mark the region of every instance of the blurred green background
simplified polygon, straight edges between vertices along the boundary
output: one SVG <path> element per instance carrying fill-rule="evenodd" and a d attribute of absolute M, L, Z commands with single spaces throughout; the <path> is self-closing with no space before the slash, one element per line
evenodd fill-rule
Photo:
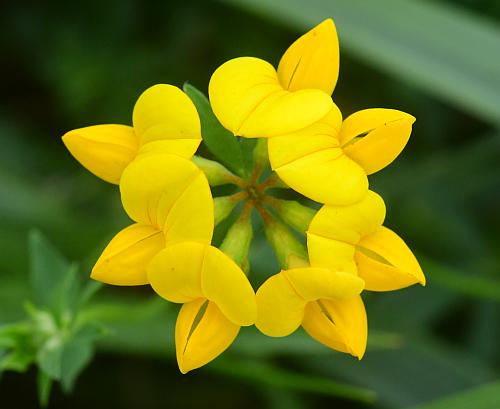
<path fill-rule="evenodd" d="M 94 0 L 71 2 L 57 0 L 5 2 L 0 5 L 2 94 L 0 120 L 0 325 L 24 317 L 23 303 L 29 296 L 27 236 L 32 227 L 41 230 L 67 257 L 80 263 L 83 282 L 100 251 L 114 233 L 127 224 L 116 188 L 90 175 L 66 152 L 60 138 L 66 130 L 98 123 L 130 123 L 132 107 L 140 92 L 152 84 L 166 82 L 181 86 L 186 79 L 205 92 L 212 72 L 221 63 L 236 56 L 253 55 L 277 64 L 283 51 L 300 34 L 330 15 L 336 21 L 341 43 L 341 72 L 334 99 L 345 115 L 369 107 L 397 108 L 418 117 L 409 145 L 393 165 L 371 178 L 371 187 L 384 196 L 388 210 L 386 224 L 401 234 L 419 257 L 429 282 L 426 288 L 415 287 L 392 293 L 365 294 L 370 330 L 368 353 L 361 362 L 313 343 L 300 332 L 291 337 L 277 340 L 260 336 L 252 329 L 245 330 L 230 350 L 207 367 L 184 376 L 178 372 L 173 351 L 173 330 L 176 308 L 160 301 L 149 289 L 104 288 L 91 305 L 110 332 L 98 342 L 97 354 L 68 396 L 55 386 L 49 407 L 57 408 L 156 408 L 160 407 L 277 408 L 351 408 L 500 409 L 500 310 L 500 2 L 493 0 L 428 1 L 408 0 L 273 0 L 178 1 Z M 5 371 L 0 377 L 0 408 L 37 408 L 35 369 L 23 375 Z M 260 241 L 253 243 L 252 268 L 257 280 L 270 273 L 268 248 Z"/>

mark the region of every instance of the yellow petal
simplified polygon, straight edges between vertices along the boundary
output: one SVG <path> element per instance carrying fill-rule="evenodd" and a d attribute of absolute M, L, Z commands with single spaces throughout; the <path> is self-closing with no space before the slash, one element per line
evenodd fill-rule
<path fill-rule="evenodd" d="M 202 140 L 190 139 L 171 139 L 169 140 L 158 140 L 146 143 L 139 148 L 137 155 L 145 155 L 163 153 L 172 154 L 180 156 L 187 159 L 190 159 L 196 151 L 201 141 Z"/>
<path fill-rule="evenodd" d="M 209 246 L 206 250 L 201 279 L 201 284 L 203 293 L 206 298 L 214 302 L 225 316 L 234 323 L 240 326 L 254 325 L 257 315 L 257 310 L 254 290 L 241 268 L 237 266 L 233 260 L 221 251 L 213 246 Z"/>
<path fill-rule="evenodd" d="M 213 209 L 213 201 L 208 183 L 202 172 L 190 161 L 175 155 L 161 154 L 139 156 L 124 171 L 120 185 L 122 203 L 128 215 L 137 222 L 145 224 L 150 224 L 160 229 L 165 229 L 166 240 L 170 243 L 182 240 L 191 240 L 209 243 L 212 237 L 214 220 Z"/>
<path fill-rule="evenodd" d="M 377 109 L 363 110 L 355 113 L 348 117 L 343 123 L 340 137 L 345 153 L 363 167 L 367 174 L 371 174 L 376 172 L 388 165 L 399 155 L 407 143 L 409 139 L 415 118 L 410 115 L 400 111 L 389 109 Z"/>
<path fill-rule="evenodd" d="M 256 295 L 257 303 L 257 320 L 255 324 L 258 329 L 263 333 L 269 336 L 280 337 L 286 336 L 294 332 L 301 324 L 303 318 L 306 302 L 295 290 L 287 278 L 281 273 L 272 276 L 263 283 L 257 291 Z"/>
<path fill-rule="evenodd" d="M 321 203 L 345 205 L 357 202 L 365 195 L 368 188 L 368 180 L 364 171 L 358 164 L 344 154 L 340 148 L 330 148 L 313 153 L 281 167 L 274 169 L 280 178 L 293 189 L 311 199 Z"/>
<path fill-rule="evenodd" d="M 210 101 L 215 114 L 223 126 L 231 131 L 236 135 L 247 137 L 269 137 L 293 132 L 308 126 L 325 116 L 333 108 L 333 103 L 328 95 L 322 91 L 312 89 L 293 92 L 285 91 L 280 84 L 275 70 L 268 62 L 252 57 L 241 57 L 226 62 L 215 71 L 210 80 L 209 89 Z"/>
<path fill-rule="evenodd" d="M 339 271 L 333 271 L 328 269 L 308 267 L 306 268 L 296 268 L 283 271 L 281 274 L 285 276 L 299 295 L 306 301 L 313 301 L 319 299 L 329 299 L 348 298 L 360 294 L 364 286 L 363 280 L 356 276 L 350 273 Z"/>
<path fill-rule="evenodd" d="M 345 206 L 341 206 L 325 205 L 317 212 L 310 224 L 308 231 L 309 233 L 324 237 L 329 239 L 333 239 L 352 244 L 356 244 L 361 237 L 376 230 L 383 223 L 385 216 L 385 205 L 383 199 L 376 193 L 369 190 L 360 202 Z"/>
<path fill-rule="evenodd" d="M 199 117 L 196 108 L 189 97 L 185 93 L 175 86 L 164 84 L 157 84 L 144 91 L 138 99 L 135 105 L 133 113 L 133 120 L 134 128 L 139 136 L 141 144 L 145 144 L 149 142 L 161 140 L 174 140 L 179 139 L 191 141 L 180 144 L 163 144 L 170 147 L 169 153 L 175 153 L 175 147 L 179 148 L 181 156 L 185 156 L 188 151 L 190 156 L 193 155 L 201 141 L 201 127 Z M 187 147 L 191 149 L 186 152 Z"/>
<path fill-rule="evenodd" d="M 346 206 L 336 206 L 326 205 L 321 208 L 314 217 L 309 226 L 307 234 L 308 252 L 311 266 L 325 268 L 337 271 L 343 271 L 356 274 L 357 268 L 354 260 L 355 246 L 363 236 L 374 231 L 382 224 L 385 217 L 385 205 L 381 197 L 374 192 L 368 191 L 360 202 Z"/>
<path fill-rule="evenodd" d="M 363 302 L 360 296 L 356 296 L 348 299 L 323 299 L 318 302 L 311 302 L 307 304 L 303 322 L 303 327 L 309 335 L 321 343 L 331 348 L 342 352 L 346 352 L 360 359 L 362 358 L 366 349 L 367 337 L 367 320 L 366 313 Z"/>
<path fill-rule="evenodd" d="M 355 257 L 356 262 L 358 266 L 358 273 L 366 281 L 366 290 L 377 291 L 390 291 L 402 288 L 418 283 L 425 285 L 426 281 L 418 262 L 411 251 L 400 237 L 388 228 L 382 226 L 374 232 L 362 238 L 358 246 Z"/>
<path fill-rule="evenodd" d="M 169 245 L 156 256 L 150 264 L 148 271 L 148 278 L 154 290 L 162 297 L 173 302 L 187 302 L 202 297 L 214 302 L 227 318 L 239 326 L 253 325 L 257 316 L 256 308 L 255 293 L 243 271 L 229 257 L 213 246 L 194 242 L 182 242 L 173 245 Z"/>
<path fill-rule="evenodd" d="M 278 71 L 278 76 L 283 87 L 291 91 L 310 88 L 320 89 L 328 94 L 332 93 L 338 78 L 339 68 L 339 47 L 336 29 L 332 19 L 326 19 L 321 23 L 295 41 L 284 54 L 279 64 Z"/>
<path fill-rule="evenodd" d="M 134 224 L 119 232 L 111 241 L 100 256 L 92 270 L 91 278 L 108 284 L 119 285 L 139 285 L 148 284 L 146 269 L 152 258 L 165 246 L 165 242 L 163 232 L 148 225 Z"/>
<path fill-rule="evenodd" d="M 165 236 L 167 244 L 172 244 L 176 242 L 194 240 L 209 243 L 211 240 L 214 228 L 214 204 L 206 177 L 201 171 L 185 189 L 183 193 L 179 196 L 169 211 L 164 227 Z"/>
<path fill-rule="evenodd" d="M 205 255 L 206 245 L 194 242 L 185 242 L 168 246 L 159 252 L 150 263 L 147 271 L 149 283 L 157 294 L 169 301 L 179 303 L 185 303 L 200 298 L 204 298 L 201 286 L 201 273 Z"/>
<path fill-rule="evenodd" d="M 311 266 L 319 268 L 323 268 L 335 271 L 342 271 L 353 274 L 357 274 L 357 267 L 354 259 L 355 251 L 355 245 L 336 240 L 330 239 L 310 233 L 307 233 L 307 237 L 308 253 Z"/>
<path fill-rule="evenodd" d="M 70 152 L 84 167 L 97 176 L 106 181 L 111 183 L 118 184 L 123 171 L 136 155 L 138 147 L 138 140 L 132 127 L 121 125 L 110 124 L 108 125 L 101 125 L 91 126 L 70 131 L 65 134 L 62 139 L 65 145 Z"/>
<path fill-rule="evenodd" d="M 269 159 L 273 170 L 316 152 L 331 148 L 339 148 L 338 134 L 342 123 L 342 116 L 340 111 L 335 104 L 334 108 L 323 118 L 317 122 L 306 128 L 290 134 L 274 137 L 268 139 L 268 147 Z"/>
<path fill-rule="evenodd" d="M 179 369 L 184 374 L 194 369 L 201 367 L 214 359 L 227 349 L 231 345 L 238 333 L 240 327 L 227 319 L 213 302 L 208 302 L 204 299 L 198 299 L 184 304 L 179 313 L 176 324 L 175 340 L 176 342 L 176 353 Z"/>

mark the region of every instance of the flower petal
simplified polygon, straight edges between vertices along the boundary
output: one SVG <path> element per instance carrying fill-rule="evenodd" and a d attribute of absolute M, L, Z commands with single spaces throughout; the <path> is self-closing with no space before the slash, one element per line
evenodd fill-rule
<path fill-rule="evenodd" d="M 364 110 L 354 113 L 343 122 L 340 138 L 346 154 L 363 167 L 367 174 L 371 174 L 376 172 L 390 164 L 401 152 L 407 143 L 409 139 L 415 118 L 410 115 L 400 111 L 389 109 L 381 109 L 377 108 Z"/>
<path fill-rule="evenodd" d="M 342 122 L 342 115 L 336 104 L 334 107 L 325 117 L 306 128 L 290 134 L 268 138 L 268 151 L 272 169 L 274 170 L 313 153 L 331 148 L 339 148 L 338 134 L 340 130 Z"/>
<path fill-rule="evenodd" d="M 313 234 L 308 232 L 307 237 L 308 253 L 311 266 L 319 268 L 323 268 L 335 271 L 341 271 L 357 275 L 357 267 L 354 260 L 355 250 L 355 246 L 352 244 L 336 240 Z"/>
<path fill-rule="evenodd" d="M 289 281 L 297 293 L 306 301 L 312 301 L 320 299 L 329 299 L 348 298 L 360 294 L 364 286 L 363 280 L 356 276 L 350 273 L 339 271 L 334 271 L 322 268 L 307 267 L 305 268 L 299 268 L 291 269 L 281 272 Z"/>
<path fill-rule="evenodd" d="M 374 192 L 368 191 L 360 202 L 346 206 L 336 206 L 326 205 L 321 208 L 314 217 L 309 226 L 307 236 L 308 252 L 311 266 L 325 268 L 335 271 L 342 271 L 356 274 L 357 268 L 354 260 L 355 246 L 363 236 L 376 230 L 383 222 L 385 215 L 385 205 L 381 197 Z"/>
<path fill-rule="evenodd" d="M 148 284 L 146 269 L 151 260 L 165 245 L 164 235 L 163 232 L 149 225 L 137 224 L 133 224 L 119 232 L 111 241 L 100 256 L 92 270 L 91 278 L 108 284 L 119 285 L 139 285 Z"/>
<path fill-rule="evenodd" d="M 137 155 L 145 155 L 162 153 L 171 154 L 177 155 L 187 159 L 190 159 L 196 151 L 201 141 L 202 140 L 190 139 L 171 139 L 169 140 L 158 140 L 146 143 L 139 148 Z"/>
<path fill-rule="evenodd" d="M 330 148 L 313 153 L 281 167 L 274 169 L 280 178 L 293 189 L 311 199 L 321 203 L 344 205 L 354 203 L 360 200 L 368 189 L 368 180 L 364 171 L 358 164 L 344 154 L 340 148 Z"/>
<path fill-rule="evenodd" d="M 98 125 L 81 128 L 67 132 L 62 138 L 65 145 L 70 152 L 84 167 L 97 176 L 110 183 L 118 184 L 123 171 L 136 155 L 138 147 L 138 140 L 132 127 L 123 125 L 107 124 L 109 125 Z"/>
<path fill-rule="evenodd" d="M 321 23 L 295 41 L 287 50 L 284 54 L 278 66 L 278 74 L 280 81 L 284 88 L 293 91 L 310 88 L 319 89 L 330 95 L 333 91 L 338 78 L 339 68 L 339 47 L 336 29 L 332 19 L 326 19 Z"/>
<path fill-rule="evenodd" d="M 331 99 L 327 94 L 320 90 L 311 89 L 294 92 L 284 91 L 279 82 L 276 71 L 268 62 L 252 57 L 241 57 L 226 62 L 215 71 L 210 80 L 209 89 L 210 101 L 215 114 L 223 126 L 232 131 L 235 135 L 247 137 L 270 137 L 293 132 L 306 127 L 317 121 L 327 114 L 333 106 Z"/>
<path fill-rule="evenodd" d="M 361 360 L 366 349 L 367 337 L 368 334 L 366 313 L 363 302 L 360 296 L 350 298 L 334 300 L 335 299 L 323 299 L 318 302 L 311 302 L 307 304 L 303 322 L 303 327 L 308 334 L 321 343 L 331 348 L 343 352 L 347 352 Z"/>
<path fill-rule="evenodd" d="M 403 288 L 418 283 L 425 285 L 426 280 L 418 262 L 411 251 L 400 237 L 390 229 L 382 226 L 374 232 L 366 236 L 360 241 L 355 255 L 355 259 L 358 266 L 358 273 L 366 282 L 366 289 L 373 291 L 390 291 Z"/>
<path fill-rule="evenodd" d="M 157 84 L 144 91 L 136 102 L 133 113 L 133 120 L 134 128 L 139 136 L 142 145 L 152 141 L 165 140 L 172 142 L 162 144 L 163 148 L 168 147 L 168 153 L 174 153 L 189 157 L 193 155 L 201 141 L 201 127 L 199 117 L 196 108 L 191 100 L 185 93 L 175 86 L 166 84 Z M 173 142 L 178 139 L 182 139 L 183 143 Z M 175 148 L 179 149 L 178 153 Z"/>
<path fill-rule="evenodd" d="M 315 215 L 309 226 L 308 233 L 322 236 L 329 239 L 333 239 L 352 244 L 356 244 L 361 237 L 376 230 L 383 223 L 385 216 L 385 205 L 383 199 L 376 193 L 372 191 L 368 191 L 361 201 L 347 206 L 341 206 L 325 205 Z"/>
<path fill-rule="evenodd" d="M 240 326 L 254 325 L 257 315 L 257 310 L 254 290 L 243 271 L 231 258 L 215 247 L 210 246 L 206 249 L 201 278 L 201 285 L 204 296 L 211 301 L 215 302 L 224 315 L 231 321 Z"/>
<path fill-rule="evenodd" d="M 256 294 L 258 312 L 257 316 L 256 327 L 267 336 L 280 337 L 286 336 L 294 332 L 301 324 L 304 314 L 304 310 L 306 302 L 295 290 L 288 279 L 281 273 L 279 273 L 270 277 L 261 285 Z"/>
<path fill-rule="evenodd" d="M 181 303 L 189 302 L 199 298 L 204 298 L 201 286 L 201 273 L 206 250 L 206 245 L 195 242 L 184 242 L 168 246 L 159 252 L 150 263 L 147 272 L 149 282 L 156 293 L 167 300 L 172 302 Z"/>
<path fill-rule="evenodd" d="M 227 349 L 232 343 L 238 334 L 240 327 L 227 319 L 213 302 L 209 302 L 201 298 L 183 305 L 179 313 L 176 324 L 175 341 L 176 339 L 176 353 L 179 369 L 184 374 L 194 369 L 201 367 L 214 359 Z"/>
<path fill-rule="evenodd" d="M 134 220 L 140 223 L 150 224 L 160 229 L 165 229 L 166 239 L 168 243 L 184 240 L 191 240 L 209 243 L 212 237 L 214 220 L 213 209 L 213 201 L 208 183 L 202 172 L 190 161 L 175 155 L 161 154 L 139 156 L 124 171 L 120 185 L 122 203 L 128 215 Z"/>
<path fill-rule="evenodd" d="M 162 297 L 173 302 L 187 302 L 202 297 L 214 302 L 227 318 L 239 326 L 253 325 L 257 316 L 256 308 L 255 293 L 243 271 L 229 257 L 213 246 L 194 242 L 182 242 L 173 245 L 169 245 L 156 256 L 150 264 L 148 271 L 148 278 L 154 290 Z"/>

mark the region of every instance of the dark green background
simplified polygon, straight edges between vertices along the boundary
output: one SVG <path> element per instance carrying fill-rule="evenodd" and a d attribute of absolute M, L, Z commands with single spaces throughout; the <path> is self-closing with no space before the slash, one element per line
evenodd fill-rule
<path fill-rule="evenodd" d="M 428 39 L 418 33 L 400 37 L 395 30 L 422 16 L 395 12 L 406 6 L 391 8 L 391 0 L 349 3 L 345 1 L 337 19 L 335 1 L 288 2 L 240 1 L 72 1 L 4 2 L 0 6 L 1 90 L 0 137 L 0 324 L 23 317 L 22 303 L 28 296 L 27 232 L 36 226 L 67 256 L 82 263 L 84 277 L 107 240 L 127 222 L 120 205 L 117 189 L 86 172 L 66 151 L 60 138 L 69 129 L 100 123 L 130 123 L 132 106 L 140 93 L 151 84 L 165 82 L 181 86 L 186 79 L 205 92 L 211 74 L 218 65 L 234 56 L 253 55 L 277 64 L 283 51 L 310 23 L 315 6 L 322 18 L 335 17 L 341 39 L 341 66 L 339 82 L 333 96 L 345 116 L 360 109 L 372 107 L 397 108 L 418 117 L 409 144 L 393 165 L 370 178 L 372 188 L 383 195 L 388 209 L 386 224 L 401 234 L 419 256 L 429 281 L 426 288 L 416 287 L 397 292 L 366 295 L 372 344 L 362 362 L 304 341 L 302 334 L 277 342 L 249 333 L 215 364 L 185 376 L 178 373 L 171 348 L 173 315 L 149 301 L 155 297 L 148 289 L 105 288 L 100 301 L 117 300 L 128 309 L 109 315 L 114 333 L 102 341 L 96 358 L 79 379 L 73 393 L 66 397 L 56 387 L 51 408 L 109 407 L 116 408 L 197 407 L 334 408 L 405 408 L 444 397 L 497 379 L 500 371 L 500 211 L 500 104 L 494 105 L 500 98 L 500 76 L 482 77 L 487 95 L 466 85 L 479 79 L 478 72 L 500 72 L 500 5 L 495 1 L 407 2 L 428 7 L 444 3 L 443 14 L 461 7 L 460 16 L 480 30 L 483 26 L 492 42 L 464 42 L 450 35 L 448 24 L 431 21 L 423 29 Z M 0 380 L 0 408 L 36 408 L 35 370 L 25 375 L 5 373 Z M 373 390 L 377 395 L 375 406 L 308 391 L 307 377 L 326 378 Z M 376 47 L 363 48 L 354 28 L 370 27 L 372 11 L 362 10 L 369 3 L 380 3 L 381 16 L 395 25 L 374 25 L 381 37 L 380 51 L 398 40 L 403 50 L 378 59 Z M 252 257 L 256 275 L 263 274 L 269 249 L 257 241 Z M 447 40 L 458 52 L 452 62 L 430 46 Z M 407 54 L 429 56 L 428 60 L 418 58 L 410 71 L 404 64 Z M 459 82 L 444 73 L 448 65 L 465 73 Z M 440 89 L 441 81 L 464 91 L 465 97 Z M 288 13 L 298 5 L 304 9 L 302 22 Z M 345 23 L 346 11 L 368 19 Z M 286 383 L 288 373 L 304 375 L 304 379 Z M 500 408 L 500 395 L 495 406 L 463 406 L 469 408 Z M 426 61 L 437 61 L 436 72 Z"/>

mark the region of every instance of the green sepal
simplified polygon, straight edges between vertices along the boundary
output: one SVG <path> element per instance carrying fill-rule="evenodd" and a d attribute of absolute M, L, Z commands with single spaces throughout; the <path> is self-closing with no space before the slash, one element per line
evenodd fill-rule
<path fill-rule="evenodd" d="M 229 131 L 223 127 L 217 119 L 212 110 L 208 99 L 202 92 L 189 83 L 185 83 L 183 87 L 184 92 L 190 97 L 197 109 L 200 117 L 203 142 L 209 151 L 226 166 L 238 175 L 245 176 L 245 171 L 243 155 L 238 139 Z"/>

